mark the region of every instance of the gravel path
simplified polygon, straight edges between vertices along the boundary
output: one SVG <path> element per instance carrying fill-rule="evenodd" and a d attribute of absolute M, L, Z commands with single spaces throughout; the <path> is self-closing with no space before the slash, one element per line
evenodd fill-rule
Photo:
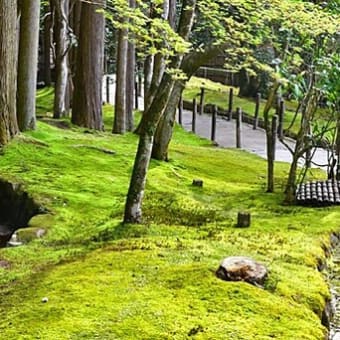
<path fill-rule="evenodd" d="M 242 123 L 242 134 L 241 141 L 242 149 L 258 155 L 266 159 L 266 150 L 265 133 L 263 129 L 252 130 L 253 128 L 250 124 Z M 236 147 L 236 120 L 229 121 L 218 115 L 216 126 L 216 141 L 220 147 Z M 205 114 L 201 115 L 197 115 L 196 126 L 196 134 L 205 138 L 210 139 L 211 133 L 211 115 Z M 291 162 L 292 158 L 291 154 L 287 148 L 278 140 L 276 144 L 276 161 Z M 327 164 L 327 153 L 324 149 L 318 148 L 313 157 L 313 162 L 318 163 L 311 166 L 315 167 L 319 167 L 318 165 L 323 165 Z M 192 112 L 184 109 L 182 119 L 182 125 L 187 131 L 191 131 Z M 114 104 L 114 75 L 110 75 L 111 80 L 110 89 L 110 104 Z M 106 100 L 106 77 L 103 78 L 103 99 Z M 292 149 L 294 146 L 294 140 L 285 139 Z M 139 105 L 141 109 L 143 105 L 142 98 L 139 98 Z M 301 165 L 303 165 L 304 160 L 301 160 Z"/>
<path fill-rule="evenodd" d="M 241 143 L 242 149 L 243 149 L 256 154 L 266 159 L 266 140 L 265 131 L 262 129 L 253 130 L 253 126 L 242 122 Z M 230 121 L 218 115 L 216 125 L 216 141 L 220 147 L 236 147 L 236 121 L 234 120 Z M 196 134 L 202 137 L 210 139 L 211 135 L 211 115 L 207 114 L 201 115 L 197 114 L 196 123 Z M 287 148 L 277 139 L 276 148 L 276 161 L 291 162 L 292 158 L 291 154 Z M 323 165 L 327 164 L 327 151 L 318 147 L 313 157 L 313 162 Z M 187 131 L 191 131 L 192 112 L 184 109 L 182 117 L 182 125 Z M 292 149 L 294 146 L 294 140 L 290 139 L 285 139 Z M 317 165 L 313 165 L 313 167 L 318 167 Z"/>

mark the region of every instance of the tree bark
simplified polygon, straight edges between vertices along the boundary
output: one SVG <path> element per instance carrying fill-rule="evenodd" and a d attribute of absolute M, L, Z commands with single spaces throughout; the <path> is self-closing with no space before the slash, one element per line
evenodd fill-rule
<path fill-rule="evenodd" d="M 81 17 L 82 1 L 75 0 L 70 4 L 69 23 L 70 21 L 69 28 L 74 36 L 73 39 L 76 39 L 78 43 L 74 43 L 70 46 L 68 56 L 68 70 L 69 70 L 67 87 L 66 91 L 66 95 L 65 106 L 69 108 L 73 108 L 73 101 L 75 77 L 78 58 L 79 45 L 80 33 L 80 25 Z"/>
<path fill-rule="evenodd" d="M 306 151 L 310 149 L 310 145 L 306 144 L 305 138 L 309 131 L 311 122 L 318 103 L 319 101 L 319 97 L 317 91 L 314 87 L 314 75 L 312 75 L 309 84 L 307 92 L 302 102 L 301 109 L 301 119 L 300 128 L 296 138 L 294 151 L 292 155 L 293 156 L 293 160 L 291 164 L 288 178 L 285 191 L 285 203 L 292 204 L 295 200 L 296 181 L 297 173 L 298 161 Z"/>
<path fill-rule="evenodd" d="M 136 54 L 135 44 L 132 42 L 128 42 L 127 59 L 127 68 L 126 91 L 126 127 L 127 131 L 132 131 L 134 127 L 133 116 L 133 111 L 135 98 L 134 94 L 136 77 L 135 78 L 136 63 L 135 52 Z M 130 8 L 136 8 L 136 0 L 129 0 Z"/>
<path fill-rule="evenodd" d="M 166 74 L 163 77 L 162 81 L 156 96 L 157 100 L 154 100 L 148 111 L 144 113 L 140 126 L 139 141 L 137 152 L 135 160 L 125 207 L 124 219 L 124 223 L 140 223 L 142 216 L 142 204 L 148 167 L 150 162 L 154 136 L 158 122 L 166 107 L 174 82 L 170 75 Z"/>
<path fill-rule="evenodd" d="M 176 81 L 174 86 L 168 103 L 164 113 L 158 125 L 156 130 L 152 152 L 152 158 L 154 159 L 168 161 L 168 147 L 172 137 L 173 128 L 175 120 L 176 110 L 179 101 L 183 90 L 185 85 L 183 81 Z"/>
<path fill-rule="evenodd" d="M 21 12 L 20 23 L 18 65 L 17 90 L 17 116 L 19 129 L 22 131 L 34 129 L 36 124 L 35 102 L 36 92 L 38 55 L 39 33 L 40 5 L 40 0 L 20 0 L 18 4 Z"/>
<path fill-rule="evenodd" d="M 105 7 L 105 0 L 97 0 L 95 4 L 83 2 L 81 12 L 80 30 L 79 49 L 77 55 L 77 63 L 74 86 L 75 85 L 74 91 L 72 115 L 72 122 L 76 125 L 98 130 L 103 130 L 102 111 L 102 87 L 103 67 L 104 45 L 104 32 L 105 22 L 103 14 L 97 12 L 99 8 Z"/>
<path fill-rule="evenodd" d="M 149 109 L 144 114 L 140 126 L 140 139 L 130 182 L 125 208 L 124 219 L 124 223 L 140 223 L 142 216 L 142 202 L 144 193 L 147 171 L 151 156 L 154 135 L 158 124 L 168 103 L 175 81 L 170 74 L 164 72 L 161 82 L 154 99 Z M 184 0 L 180 19 L 179 34 L 183 39 L 187 40 L 192 28 L 196 4 L 196 0 Z M 170 65 L 171 68 L 177 68 L 181 65 L 182 57 L 180 54 L 172 58 Z"/>
<path fill-rule="evenodd" d="M 118 30 L 117 55 L 117 61 L 116 82 L 115 105 L 114 119 L 114 123 L 112 133 L 123 134 L 126 132 L 127 125 L 126 118 L 127 114 L 126 109 L 126 88 L 127 66 L 127 54 L 128 46 L 127 33 L 128 35 L 127 29 L 123 28 Z"/>
<path fill-rule="evenodd" d="M 152 154 L 152 158 L 159 160 L 168 160 L 168 147 L 171 140 L 175 118 L 176 110 L 180 97 L 185 85 L 182 81 L 177 81 L 171 94 L 171 98 L 165 111 L 165 112 L 160 121 L 155 136 Z M 210 45 L 204 51 L 200 52 L 194 51 L 185 56 L 181 65 L 181 70 L 187 75 L 188 81 L 193 74 L 197 71 L 200 66 L 206 63 L 218 53 L 224 50 L 226 44 L 218 46 Z"/>
<path fill-rule="evenodd" d="M 4 145 L 8 143 L 11 138 L 18 133 L 18 127 L 16 117 L 16 84 L 17 80 L 16 55 L 17 50 L 16 46 L 17 30 L 17 2 L 13 0 L 11 1 L 1 1 L 0 4 L 0 145 Z"/>
<path fill-rule="evenodd" d="M 56 46 L 55 44 L 56 52 L 55 68 L 56 74 L 55 90 L 54 105 L 54 118 L 60 118 L 68 115 L 69 108 L 66 105 L 66 95 L 69 71 L 68 68 L 68 52 L 69 48 L 68 27 L 69 0 L 54 0 L 55 12 L 55 23 L 54 27 L 56 40 Z"/>
<path fill-rule="evenodd" d="M 51 34 L 51 14 L 49 14 L 45 16 L 44 23 L 44 36 L 43 34 L 44 40 L 43 39 L 44 46 L 44 74 L 43 78 L 45 83 L 45 86 L 51 86 Z"/>

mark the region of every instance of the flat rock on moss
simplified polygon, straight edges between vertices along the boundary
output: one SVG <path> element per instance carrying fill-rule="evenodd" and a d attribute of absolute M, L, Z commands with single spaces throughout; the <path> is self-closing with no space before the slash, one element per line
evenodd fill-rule
<path fill-rule="evenodd" d="M 238 256 L 225 258 L 222 262 L 216 272 L 216 276 L 221 279 L 227 281 L 243 281 L 247 282 L 256 286 L 262 286 L 268 275 L 268 272 L 266 267 L 250 258 L 246 257 Z"/>

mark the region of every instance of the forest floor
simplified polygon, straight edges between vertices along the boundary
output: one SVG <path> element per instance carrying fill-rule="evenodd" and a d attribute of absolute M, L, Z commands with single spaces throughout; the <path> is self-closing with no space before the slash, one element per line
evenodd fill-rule
<path fill-rule="evenodd" d="M 52 213 L 33 218 L 28 229 L 21 230 L 18 236 L 27 241 L 22 247 L 0 249 L 0 259 L 10 264 L 5 268 L 0 268 L 0 334 L 3 339 L 259 339 L 323 339 L 326 330 L 320 323 L 321 313 L 330 294 L 324 275 L 317 270 L 318 264 L 325 260 L 324 249 L 329 246 L 329 234 L 339 229 L 340 207 L 316 209 L 283 205 L 283 189 L 289 166 L 278 161 L 276 165 L 276 194 L 265 193 L 266 161 L 257 156 L 237 149 L 220 149 L 177 126 L 171 146 L 169 162 L 151 161 L 143 209 L 145 221 L 140 225 L 121 225 L 122 214 L 138 137 L 130 132 L 123 136 L 110 134 L 113 114 L 112 106 L 105 106 L 105 124 L 108 132 L 96 132 L 72 126 L 66 118 L 56 126 L 45 120 L 39 121 L 37 130 L 18 136 L 0 155 L 1 177 L 11 181 L 23 183 L 27 191 Z M 223 258 L 232 255 L 250 256 L 269 267 L 269 278 L 263 289 L 241 282 L 223 282 L 213 274 Z M 237 212 L 245 210 L 252 214 L 252 227 L 244 229 L 235 228 Z M 51 90 L 40 91 L 38 98 L 39 113 L 45 116 L 51 104 Z M 28 235 L 37 228 L 44 228 L 47 233 L 43 238 L 33 239 Z M 192 180 L 198 178 L 204 181 L 203 188 L 192 187 Z M 100 148 L 115 151 L 115 155 L 101 152 Z M 324 176 L 313 170 L 312 176 Z"/>

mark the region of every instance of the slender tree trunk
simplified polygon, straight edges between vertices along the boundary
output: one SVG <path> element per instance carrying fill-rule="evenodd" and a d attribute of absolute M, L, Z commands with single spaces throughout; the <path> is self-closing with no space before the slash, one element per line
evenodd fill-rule
<path fill-rule="evenodd" d="M 116 83 L 115 104 L 114 123 L 112 133 L 124 134 L 125 133 L 127 126 L 126 118 L 127 114 L 126 107 L 126 94 L 127 62 L 128 41 L 127 38 L 127 29 L 123 28 L 118 31 L 117 56 L 117 62 Z"/>
<path fill-rule="evenodd" d="M 9 1 L 0 1 L 0 146 L 8 143 L 11 138 L 18 133 L 18 127 L 16 117 L 16 87 L 17 77 L 16 66 L 17 24 L 17 2 L 14 0 Z"/>
<path fill-rule="evenodd" d="M 128 42 L 127 59 L 127 68 L 126 91 L 126 127 L 128 131 L 132 131 L 134 127 L 133 116 L 134 101 L 135 99 L 134 95 L 136 76 L 135 78 L 136 63 L 135 52 L 136 54 L 135 44 L 132 42 Z M 129 0 L 130 8 L 136 8 L 136 0 Z"/>
<path fill-rule="evenodd" d="M 307 92 L 301 106 L 301 119 L 300 128 L 296 138 L 294 151 L 292 157 L 293 155 L 293 160 L 291 164 L 288 178 L 285 191 L 285 202 L 289 204 L 294 203 L 295 199 L 296 181 L 297 173 L 298 161 L 302 156 L 310 147 L 307 142 L 306 144 L 305 138 L 308 133 L 310 128 L 310 124 L 313 118 L 313 115 L 316 109 L 319 98 L 317 91 L 314 87 L 314 75 L 311 77 Z"/>
<path fill-rule="evenodd" d="M 152 75 L 150 83 L 148 87 L 147 97 L 145 99 L 145 103 L 144 110 L 147 111 L 153 100 L 156 94 L 158 88 L 162 79 L 163 74 L 165 69 L 165 62 L 164 58 L 161 53 L 157 53 L 157 54 L 153 56 L 153 61 L 152 70 L 150 76 Z M 170 7 L 169 0 L 163 0 L 163 12 L 161 15 L 165 20 L 169 20 L 169 13 Z M 157 14 L 152 14 L 152 17 L 159 17 L 161 13 L 154 12 Z M 158 48 L 162 48 L 159 45 Z"/>
<path fill-rule="evenodd" d="M 168 148 L 172 135 L 177 105 L 182 91 L 184 87 L 184 84 L 177 80 L 170 99 L 164 114 L 159 122 L 155 136 L 152 154 L 152 158 L 159 160 L 168 160 Z M 209 61 L 217 54 L 224 50 L 226 44 L 218 46 L 213 45 L 209 46 L 203 52 L 194 52 L 190 53 L 184 57 L 181 67 L 181 70 L 186 74 L 188 79 L 197 71 L 199 67 Z"/>
<path fill-rule="evenodd" d="M 176 26 L 176 22 L 177 2 L 176 0 L 169 0 L 169 4 L 168 19 L 170 25 L 174 30 Z"/>
<path fill-rule="evenodd" d="M 164 113 L 170 97 L 175 81 L 170 74 L 164 72 L 161 82 L 154 99 L 148 110 L 144 112 L 140 126 L 140 139 L 131 178 L 125 207 L 124 220 L 125 223 L 137 223 L 141 222 L 142 212 L 141 208 L 142 204 L 148 167 L 151 156 L 154 135 L 160 119 Z M 184 0 L 181 15 L 179 27 L 179 34 L 183 39 L 187 40 L 192 28 L 196 4 L 196 0 Z M 183 57 L 179 55 L 172 58 L 170 65 L 171 68 L 179 68 Z"/>
<path fill-rule="evenodd" d="M 79 49 L 77 55 L 77 64 L 75 78 L 75 83 L 72 114 L 72 122 L 77 125 L 93 129 L 103 130 L 102 111 L 102 87 L 103 67 L 104 45 L 104 33 L 105 21 L 102 13 L 98 13 L 98 9 L 103 8 L 105 4 L 105 0 L 97 0 L 95 4 L 83 2 L 81 12 L 80 30 Z"/>
<path fill-rule="evenodd" d="M 291 204 L 295 201 L 295 197 L 296 181 L 297 173 L 298 161 L 299 157 L 293 156 L 293 160 L 291 164 L 289 173 L 286 185 L 285 196 L 285 201 L 286 203 Z"/>
<path fill-rule="evenodd" d="M 70 49 L 68 55 L 68 69 L 69 67 L 68 81 L 66 95 L 66 107 L 72 108 L 73 104 L 74 84 L 75 80 L 74 79 L 75 76 L 78 57 L 77 56 L 79 49 L 79 44 L 73 44 Z M 80 28 L 81 14 L 82 2 L 77 0 L 72 3 L 70 9 L 70 27 L 74 35 L 74 37 L 79 43 L 80 35 Z"/>
<path fill-rule="evenodd" d="M 174 86 L 168 103 L 164 113 L 157 127 L 155 135 L 154 143 L 152 151 L 152 158 L 155 159 L 168 161 L 168 148 L 172 135 L 176 112 L 179 100 L 185 85 L 182 81 L 176 81 Z"/>
<path fill-rule="evenodd" d="M 54 118 L 59 118 L 68 115 L 69 108 L 66 105 L 66 95 L 68 80 L 68 76 L 69 72 L 68 67 L 68 53 L 69 47 L 68 28 L 69 0 L 54 0 L 55 4 L 55 25 L 54 27 L 56 39 L 56 58 L 55 63 L 56 79 L 55 86 L 54 109 Z"/>
<path fill-rule="evenodd" d="M 147 172 L 151 156 L 154 136 L 157 124 L 165 109 L 169 98 L 169 93 L 171 93 L 174 82 L 169 75 L 165 74 L 162 81 L 161 85 L 157 94 L 157 100 L 154 100 L 148 111 L 144 113 L 140 126 L 139 141 L 138 148 L 135 160 L 125 207 L 124 223 L 140 223 L 142 216 L 142 202 L 144 194 L 145 185 Z"/>
<path fill-rule="evenodd" d="M 51 14 L 49 14 L 45 16 L 44 23 L 44 41 L 43 39 L 44 47 L 44 74 L 43 79 L 44 77 L 45 86 L 51 86 Z"/>
<path fill-rule="evenodd" d="M 144 109 L 150 106 L 149 95 L 152 78 L 153 62 L 153 56 L 150 55 L 146 57 L 144 61 Z"/>
<path fill-rule="evenodd" d="M 272 132 L 269 117 L 269 112 L 274 102 L 276 94 L 279 88 L 280 83 L 276 81 L 273 85 L 271 89 L 263 112 L 265 129 L 266 133 L 267 159 L 267 192 L 270 193 L 274 191 L 274 162 L 272 158 L 273 152 L 274 152 L 273 148 L 272 139 Z"/>
<path fill-rule="evenodd" d="M 19 5 L 21 13 L 20 22 L 19 54 L 18 59 L 17 97 L 17 116 L 19 128 L 22 131 L 34 129 L 36 123 L 35 104 L 37 77 L 38 52 L 39 34 L 40 2 L 40 0 L 20 0 Z"/>

